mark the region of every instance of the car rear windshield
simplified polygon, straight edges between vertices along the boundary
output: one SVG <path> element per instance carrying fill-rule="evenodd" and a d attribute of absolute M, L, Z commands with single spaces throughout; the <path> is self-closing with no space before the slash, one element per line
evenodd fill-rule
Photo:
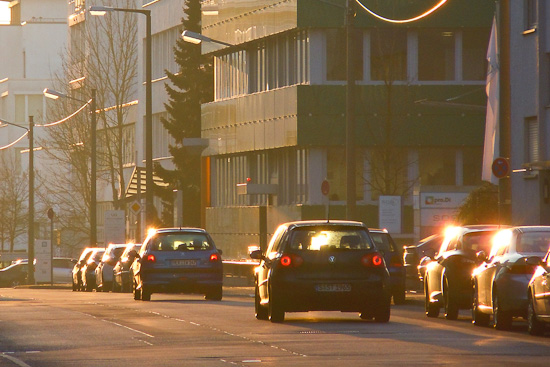
<path fill-rule="evenodd" d="M 205 234 L 197 233 L 176 233 L 172 234 L 159 234 L 151 240 L 151 251 L 198 251 L 211 250 L 213 247 L 208 238 Z"/>
<path fill-rule="evenodd" d="M 372 249 L 373 246 L 366 231 L 361 229 L 337 228 L 314 228 L 308 227 L 306 228 L 296 228 L 291 232 L 289 240 L 289 250 L 296 250 L 321 251 L 330 250 L 365 250 Z"/>
<path fill-rule="evenodd" d="M 492 241 L 496 231 L 481 231 L 479 232 L 465 233 L 462 243 L 463 249 L 467 251 L 476 251 L 474 252 L 484 251 L 485 253 L 489 253 L 492 245 Z"/>
<path fill-rule="evenodd" d="M 516 245 L 516 251 L 519 253 L 546 253 L 550 246 L 550 232 L 544 232 L 528 232 L 521 234 L 518 241 Z"/>

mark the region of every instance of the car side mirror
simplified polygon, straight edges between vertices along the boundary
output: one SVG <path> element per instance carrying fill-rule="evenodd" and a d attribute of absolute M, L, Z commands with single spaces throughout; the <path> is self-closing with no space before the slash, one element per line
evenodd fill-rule
<path fill-rule="evenodd" d="M 485 251 L 482 250 L 478 252 L 477 251 L 476 258 L 479 263 L 486 262 L 488 260 L 487 255 L 485 252 Z"/>
<path fill-rule="evenodd" d="M 255 250 L 251 252 L 250 253 L 250 258 L 257 260 L 261 260 L 265 259 L 264 255 L 263 255 L 261 250 Z"/>

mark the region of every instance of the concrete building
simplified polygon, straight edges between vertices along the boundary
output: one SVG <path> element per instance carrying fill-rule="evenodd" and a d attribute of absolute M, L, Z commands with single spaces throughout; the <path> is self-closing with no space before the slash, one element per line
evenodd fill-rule
<path fill-rule="evenodd" d="M 346 187 L 344 150 L 345 136 L 345 39 L 343 29 L 345 1 L 294 0 L 281 2 L 271 0 L 247 2 L 215 1 L 202 3 L 215 10 L 203 14 L 203 35 L 235 46 L 221 48 L 204 45 L 203 51 L 215 57 L 215 101 L 202 106 L 202 136 L 211 142 L 204 155 L 208 174 L 206 185 L 206 227 L 229 257 L 246 257 L 247 245 L 265 242 L 259 232 L 272 233 L 279 222 L 298 219 L 326 218 L 326 202 L 330 201 L 330 218 L 345 217 Z M 434 231 L 452 220 L 456 209 L 471 189 L 480 183 L 485 111 L 486 53 L 494 7 L 494 1 L 464 0 L 459 2 L 450 2 L 421 20 L 404 24 L 389 23 L 375 18 L 358 7 L 355 20 L 356 38 L 354 49 L 356 84 L 354 91 L 357 158 L 357 218 L 372 227 L 387 226 L 399 242 L 410 242 Z M 432 2 L 407 2 L 398 7 L 392 2 L 366 2 L 373 11 L 388 18 L 399 19 L 411 18 L 427 10 Z M 331 184 L 328 199 L 322 195 L 321 185 L 325 179 Z M 236 185 L 248 183 L 263 191 L 238 190 Z M 392 187 L 376 183 L 382 178 L 396 180 Z M 393 157 L 385 164 L 379 154 Z"/>
<path fill-rule="evenodd" d="M 549 5 L 547 1 L 536 0 L 528 1 L 508 1 L 500 1 L 500 29 L 502 42 L 501 57 L 501 149 L 503 157 L 509 157 L 511 169 L 515 171 L 511 173 L 510 178 L 501 180 L 501 189 L 506 189 L 511 182 L 511 197 L 505 197 L 511 200 L 511 222 L 518 225 L 523 224 L 550 224 L 550 135 L 547 130 L 550 125 L 550 116 L 548 110 L 548 102 L 550 95 L 550 70 L 547 58 L 550 51 L 550 28 L 548 23 Z"/>
<path fill-rule="evenodd" d="M 51 86 L 53 74 L 59 71 L 61 67 L 60 55 L 66 45 L 67 35 L 67 4 L 65 0 L 9 0 L 10 24 L 0 24 L 0 42 L 1 46 L 0 59 L 0 119 L 26 127 L 29 127 L 29 116 L 33 116 L 36 123 L 47 120 L 46 103 L 42 92 L 44 88 Z M 28 170 L 28 154 L 21 154 L 29 145 L 29 139 L 25 138 L 9 148 L 0 151 L 3 157 L 16 163 L 15 169 Z M 26 132 L 22 129 L 11 126 L 3 126 L 0 130 L 0 146 L 5 146 L 15 141 Z M 48 164 L 39 150 L 35 154 L 35 170 L 45 174 L 49 171 Z M 37 213 L 35 217 L 36 222 L 48 223 L 45 211 L 38 205 L 36 209 Z M 17 239 L 16 249 L 27 248 L 27 238 L 25 234 Z M 37 141 L 43 136 L 43 131 L 37 127 L 35 137 Z M 45 233 L 40 231 L 34 234 L 40 239 Z"/>

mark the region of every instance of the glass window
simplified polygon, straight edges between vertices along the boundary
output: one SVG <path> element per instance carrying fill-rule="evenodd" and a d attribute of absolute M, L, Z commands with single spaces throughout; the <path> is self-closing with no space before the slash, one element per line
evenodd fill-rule
<path fill-rule="evenodd" d="M 372 232 L 371 230 L 370 234 L 378 250 L 382 251 L 387 253 L 396 252 L 397 248 L 391 237 L 388 233 L 384 233 Z"/>
<path fill-rule="evenodd" d="M 463 165 L 462 169 L 463 173 L 463 184 L 473 186 L 482 184 L 481 176 L 482 166 L 483 147 L 464 147 L 463 150 Z"/>
<path fill-rule="evenodd" d="M 526 119 L 526 146 L 527 162 L 536 162 L 540 160 L 539 147 L 539 125 L 537 117 L 530 117 Z"/>
<path fill-rule="evenodd" d="M 407 34 L 406 29 L 398 28 L 381 28 L 373 31 L 370 38 L 371 72 L 371 80 L 378 80 L 389 81 L 400 80 L 406 80 L 407 76 Z"/>
<path fill-rule="evenodd" d="M 454 149 L 432 148 L 427 148 L 419 151 L 419 168 L 421 185 L 455 185 L 456 181 L 455 160 L 456 155 Z"/>
<path fill-rule="evenodd" d="M 328 81 L 341 81 L 346 80 L 346 34 L 344 29 L 328 29 L 326 32 L 326 56 L 327 78 Z M 353 37 L 352 57 L 355 80 L 363 80 L 363 47 L 362 30 L 356 28 Z"/>
<path fill-rule="evenodd" d="M 489 42 L 490 29 L 484 28 L 469 28 L 463 30 L 462 49 L 462 68 L 463 80 L 485 80 L 487 75 L 487 62 L 486 58 L 487 50 L 487 46 Z"/>
<path fill-rule="evenodd" d="M 538 24 L 537 15 L 537 0 L 524 0 L 525 14 L 525 30 L 531 30 L 536 28 Z"/>
<path fill-rule="evenodd" d="M 212 249 L 212 246 L 207 236 L 200 233 L 176 233 L 174 234 L 159 234 L 151 239 L 151 244 L 150 249 L 153 251 L 203 251 Z"/>
<path fill-rule="evenodd" d="M 424 81 L 437 81 L 454 80 L 455 66 L 455 35 L 454 31 L 438 29 L 424 29 L 419 31 L 418 36 L 418 72 L 419 80 Z"/>
<path fill-rule="evenodd" d="M 288 243 L 288 249 L 295 251 L 313 251 L 336 250 L 359 250 L 372 249 L 373 246 L 365 230 L 353 228 L 339 227 L 329 227 L 309 226 L 307 227 L 300 227 L 292 230 Z"/>
<path fill-rule="evenodd" d="M 463 250 L 468 251 L 476 251 L 474 252 L 484 251 L 485 253 L 489 253 L 491 249 L 492 244 L 492 240 L 496 232 L 497 231 L 489 231 L 485 232 L 478 232 L 466 233 L 463 238 Z"/>
<path fill-rule="evenodd" d="M 550 232 L 527 232 L 520 235 L 516 244 L 516 252 L 521 253 L 539 253 L 543 254 L 547 252 L 550 247 Z"/>

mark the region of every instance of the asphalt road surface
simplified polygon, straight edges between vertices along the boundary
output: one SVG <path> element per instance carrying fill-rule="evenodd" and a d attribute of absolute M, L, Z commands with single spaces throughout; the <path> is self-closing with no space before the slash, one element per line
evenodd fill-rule
<path fill-rule="evenodd" d="M 18 367 L 171 366 L 391 366 L 399 365 L 414 366 L 438 365 L 445 366 L 550 366 L 550 329 L 544 337 L 533 337 L 527 334 L 525 320 L 515 320 L 512 331 L 504 332 L 472 325 L 469 312 L 461 311 L 459 320 L 429 319 L 424 315 L 421 296 L 413 295 L 405 305 L 392 307 L 391 321 L 386 324 L 363 321 L 354 313 L 327 312 L 289 313 L 282 325 L 254 319 L 252 288 L 225 288 L 222 302 L 206 301 L 199 296 L 185 295 L 153 294 L 151 302 L 134 301 L 131 294 L 71 292 L 67 289 L 22 289 L 0 288 L 0 366 Z"/>

